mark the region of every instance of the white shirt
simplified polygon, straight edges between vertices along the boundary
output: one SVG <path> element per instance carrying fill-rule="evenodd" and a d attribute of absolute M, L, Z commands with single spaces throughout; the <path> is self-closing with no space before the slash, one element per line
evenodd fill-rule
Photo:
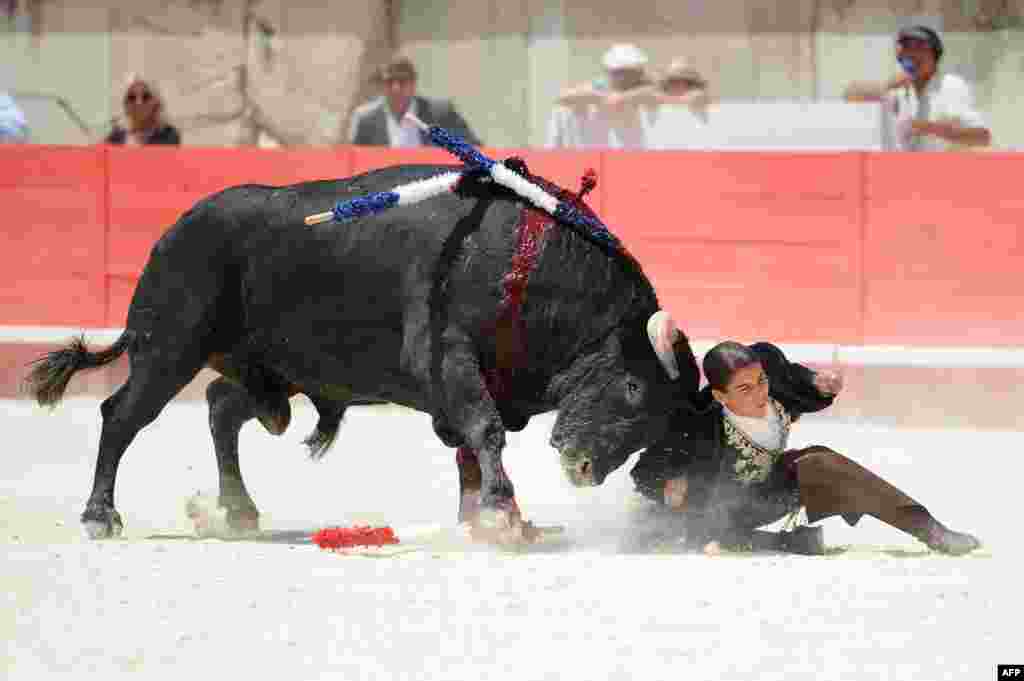
<path fill-rule="evenodd" d="M 776 451 L 784 448 L 787 444 L 783 431 L 780 416 L 770 400 L 764 417 L 747 417 L 736 414 L 723 405 L 723 409 L 726 415 L 744 434 L 758 445 L 769 451 Z"/>
<path fill-rule="evenodd" d="M 399 120 L 390 108 L 389 104 L 385 99 L 385 107 L 389 140 L 391 148 L 409 148 L 423 146 L 419 128 L 406 116 Z M 413 98 L 409 104 L 407 112 L 417 116 L 416 102 Z"/>
<path fill-rule="evenodd" d="M 955 122 L 964 127 L 986 127 L 985 120 L 975 107 L 974 97 L 967 82 L 958 75 L 943 72 L 939 70 L 930 79 L 920 97 L 912 86 L 893 91 L 883 101 L 883 141 L 886 150 L 907 151 L 942 151 L 959 148 L 960 146 L 933 135 L 909 135 L 909 127 L 912 121 Z"/>
<path fill-rule="evenodd" d="M 644 107 L 626 107 L 620 112 L 614 112 L 592 105 L 585 108 L 574 109 L 560 106 L 555 108 L 549 120 L 546 148 L 605 149 L 651 149 L 650 132 L 657 119 L 658 110 Z"/>

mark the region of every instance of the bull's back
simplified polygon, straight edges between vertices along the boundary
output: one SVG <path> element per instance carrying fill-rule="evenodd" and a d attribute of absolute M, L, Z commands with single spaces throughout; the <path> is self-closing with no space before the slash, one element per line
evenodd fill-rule
<path fill-rule="evenodd" d="M 256 287 L 274 286 L 265 293 L 282 305 L 307 303 L 303 298 L 313 292 L 319 300 L 329 301 L 336 318 L 356 322 L 380 319 L 381 323 L 406 314 L 409 306 L 422 301 L 439 279 L 451 276 L 462 285 L 477 278 L 492 279 L 495 257 L 508 265 L 511 243 L 509 237 L 520 208 L 504 194 L 482 202 L 479 196 L 445 193 L 415 205 L 393 207 L 382 212 L 346 222 L 331 221 L 307 227 L 303 219 L 308 215 L 329 211 L 337 202 L 391 189 L 399 185 L 432 177 L 458 168 L 446 166 L 396 166 L 344 180 L 306 183 L 270 190 L 263 215 L 271 218 L 259 232 L 240 235 L 234 240 L 243 258 L 254 265 L 248 270 Z"/>
<path fill-rule="evenodd" d="M 440 278 L 452 278 L 454 290 L 487 297 L 487 283 L 497 281 L 501 273 L 488 271 L 495 257 L 507 265 L 509 254 L 503 230 L 515 222 L 516 206 L 507 198 L 482 203 L 472 196 L 445 194 L 413 206 L 397 207 L 349 222 L 306 226 L 305 216 L 330 210 L 337 202 L 451 171 L 448 166 L 410 166 L 389 168 L 348 179 L 310 182 L 281 187 L 249 185 L 229 188 L 197 203 L 154 246 L 133 300 L 128 322 L 164 334 L 194 334 L 197 328 L 213 337 L 218 351 L 226 351 L 244 341 L 289 365 L 289 374 L 366 370 L 398 373 L 409 320 L 425 322 Z M 154 328 L 154 315 L 170 322 Z"/>
<path fill-rule="evenodd" d="M 232 211 L 238 224 L 229 226 L 225 262 L 238 264 L 245 335 L 275 356 L 285 374 L 292 376 L 346 375 L 354 383 L 392 382 L 391 397 L 401 391 L 409 361 L 410 345 L 421 341 L 430 316 L 452 291 L 488 297 L 488 283 L 497 283 L 501 273 L 487 271 L 493 258 L 508 262 L 504 225 L 513 225 L 519 208 L 507 197 L 481 203 L 476 196 L 447 193 L 412 206 L 399 206 L 355 220 L 306 226 L 306 215 L 328 211 L 337 203 L 452 170 L 448 167 L 395 167 L 346 180 L 307 183 L 279 188 L 263 188 L 263 207 Z M 441 282 L 450 283 L 447 293 L 441 294 Z"/>

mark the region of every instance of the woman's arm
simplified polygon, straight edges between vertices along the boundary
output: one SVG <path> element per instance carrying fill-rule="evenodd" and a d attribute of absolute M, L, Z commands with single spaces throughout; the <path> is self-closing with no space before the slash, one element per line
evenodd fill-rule
<path fill-rule="evenodd" d="M 714 424 L 721 419 L 721 410 L 712 410 L 702 414 L 677 413 L 672 420 L 668 434 L 660 441 L 642 452 L 631 473 L 637 490 L 648 498 L 679 510 L 699 507 L 707 503 L 706 497 L 719 470 L 720 464 L 717 445 L 718 431 Z"/>
<path fill-rule="evenodd" d="M 801 414 L 820 411 L 832 405 L 836 394 L 842 387 L 842 378 L 830 372 L 816 372 L 801 364 L 790 362 L 778 347 L 770 343 L 760 342 L 750 346 L 761 361 L 762 366 L 770 381 L 770 392 L 795 419 Z"/>
<path fill-rule="evenodd" d="M 677 438 L 671 433 L 668 437 L 644 450 L 630 473 L 637 490 L 647 498 L 660 503 L 665 503 L 669 501 L 666 497 L 666 485 L 667 481 L 684 477 L 690 461 L 689 453 L 671 444 L 672 440 Z M 670 494 L 676 491 L 669 487 Z"/>

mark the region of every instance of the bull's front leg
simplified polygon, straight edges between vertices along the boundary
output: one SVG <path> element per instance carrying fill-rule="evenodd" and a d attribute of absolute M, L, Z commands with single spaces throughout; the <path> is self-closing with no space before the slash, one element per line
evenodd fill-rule
<path fill-rule="evenodd" d="M 501 542 L 525 540 L 528 526 L 524 524 L 514 497 L 514 488 L 502 465 L 502 455 L 505 444 L 505 430 L 498 411 L 480 373 L 478 360 L 467 343 L 454 348 L 450 345 L 442 360 L 442 384 L 445 416 L 442 423 L 435 423 L 435 427 L 446 431 L 442 438 L 452 433 L 457 434 L 460 448 L 457 461 L 460 469 L 460 516 L 467 515 L 476 536 Z M 479 508 L 474 522 L 472 510 L 466 506 L 466 494 L 473 495 L 479 489 Z M 480 475 L 476 480 L 477 467 Z"/>
<path fill-rule="evenodd" d="M 458 468 L 460 489 L 458 519 L 459 523 L 476 524 L 479 516 L 480 508 L 481 482 L 482 475 L 479 460 L 476 454 L 472 449 L 463 446 L 458 448 L 456 455 L 456 463 Z"/>

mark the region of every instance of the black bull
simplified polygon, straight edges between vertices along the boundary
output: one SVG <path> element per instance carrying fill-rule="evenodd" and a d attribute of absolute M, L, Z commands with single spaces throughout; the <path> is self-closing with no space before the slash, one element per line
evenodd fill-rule
<path fill-rule="evenodd" d="M 471 449 L 478 457 L 481 506 L 494 524 L 518 523 L 512 485 L 501 466 L 506 430 L 523 429 L 531 415 L 559 410 L 550 443 L 559 450 L 566 473 L 576 485 L 595 484 L 664 432 L 671 408 L 696 390 L 700 374 L 687 338 L 672 325 L 661 329 L 662 351 L 656 353 L 648 322 L 660 308 L 653 288 L 632 256 L 600 244 L 584 231 L 559 223 L 546 230 L 542 252 L 530 275 L 514 336 L 495 327 L 497 310 L 516 245 L 517 224 L 533 208 L 513 193 L 479 178 L 463 181 L 455 192 L 351 222 L 305 226 L 304 216 L 329 210 L 335 202 L 453 170 L 445 166 L 397 166 L 342 180 L 309 182 L 283 187 L 246 185 L 226 189 L 192 206 L 155 244 L 132 297 L 124 332 L 110 348 L 90 353 L 80 340 L 37 361 L 27 381 L 40 404 L 56 405 L 74 371 L 101 366 L 127 351 L 131 370 L 127 381 L 101 405 L 103 423 L 93 488 L 81 520 L 94 537 L 117 536 L 123 527 L 113 501 L 118 462 L 133 439 L 205 365 L 223 374 L 207 390 L 220 477 L 220 502 L 236 525 L 256 519 L 257 511 L 242 482 L 237 447 L 240 426 L 255 415 L 271 433 L 283 433 L 290 416 L 288 397 L 301 392 L 310 398 L 320 414 L 317 429 L 306 442 L 315 456 L 323 453 L 333 440 L 347 406 L 364 401 L 394 402 L 432 415 L 434 431 L 446 445 Z M 519 362 L 499 401 L 491 394 L 482 376 L 503 361 L 502 338 L 517 337 Z M 669 378 L 674 364 L 680 377 Z"/>

